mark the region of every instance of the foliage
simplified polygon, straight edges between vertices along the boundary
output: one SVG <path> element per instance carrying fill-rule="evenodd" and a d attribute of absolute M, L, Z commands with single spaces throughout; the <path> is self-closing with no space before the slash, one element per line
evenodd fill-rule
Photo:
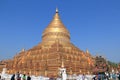
<path fill-rule="evenodd" d="M 112 67 L 117 68 L 118 67 L 118 63 L 113 62 L 109 61 L 108 60 L 108 65 L 110 65 Z"/>

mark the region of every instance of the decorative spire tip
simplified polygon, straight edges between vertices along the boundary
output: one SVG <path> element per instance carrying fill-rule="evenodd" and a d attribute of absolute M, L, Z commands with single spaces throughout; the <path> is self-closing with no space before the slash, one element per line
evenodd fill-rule
<path fill-rule="evenodd" d="M 58 8 L 56 8 L 56 13 L 58 13 Z"/>

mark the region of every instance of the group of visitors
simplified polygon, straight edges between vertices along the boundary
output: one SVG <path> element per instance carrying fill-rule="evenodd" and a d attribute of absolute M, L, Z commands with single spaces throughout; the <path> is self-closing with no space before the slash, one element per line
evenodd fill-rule
<path fill-rule="evenodd" d="M 26 74 L 23 74 L 23 75 L 18 72 L 17 74 L 13 74 L 11 78 L 11 80 L 31 80 L 31 78 L 28 72 L 27 76 Z"/>
<path fill-rule="evenodd" d="M 120 73 L 107 73 L 105 74 L 97 74 L 94 78 L 93 76 L 93 80 L 120 80 Z"/>

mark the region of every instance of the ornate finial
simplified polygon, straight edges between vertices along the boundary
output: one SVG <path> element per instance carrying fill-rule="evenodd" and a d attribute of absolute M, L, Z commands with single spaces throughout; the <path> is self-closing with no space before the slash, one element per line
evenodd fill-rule
<path fill-rule="evenodd" d="M 86 49 L 86 53 L 89 53 L 89 51 L 90 50 Z"/>
<path fill-rule="evenodd" d="M 56 13 L 58 13 L 58 8 L 56 8 Z"/>
<path fill-rule="evenodd" d="M 64 62 L 62 60 L 62 63 L 61 67 L 64 68 Z"/>
<path fill-rule="evenodd" d="M 61 67 L 64 68 L 64 62 L 62 57 L 62 62 Z"/>
<path fill-rule="evenodd" d="M 21 52 L 25 52 L 25 51 L 24 47 L 21 51 Z"/>

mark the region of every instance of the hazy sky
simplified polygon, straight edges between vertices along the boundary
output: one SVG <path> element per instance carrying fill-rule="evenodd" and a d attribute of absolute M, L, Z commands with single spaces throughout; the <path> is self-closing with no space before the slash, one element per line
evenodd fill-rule
<path fill-rule="evenodd" d="M 15 54 L 19 53 L 22 48 L 24 48 L 27 50 L 33 47 L 42 41 L 41 40 L 42 33 L 52 19 L 55 12 L 56 7 L 58 7 L 60 16 L 62 21 L 69 31 L 71 35 L 71 42 L 82 50 L 84 51 L 87 49 L 90 51 L 91 55 L 95 56 L 96 55 L 100 55 L 104 56 L 109 60 L 116 62 L 120 62 L 120 0 L 0 0 L 0 60 L 5 59 L 12 58 Z"/>

